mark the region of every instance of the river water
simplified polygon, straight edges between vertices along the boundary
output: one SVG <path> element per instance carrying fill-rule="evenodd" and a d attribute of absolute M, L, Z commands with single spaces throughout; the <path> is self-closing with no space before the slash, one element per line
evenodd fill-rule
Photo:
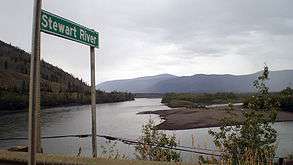
<path fill-rule="evenodd" d="M 151 117 L 157 124 L 163 121 L 156 115 L 137 115 L 138 112 L 154 110 L 164 110 L 169 108 L 160 103 L 160 99 L 152 99 L 140 98 L 133 101 L 115 103 L 97 104 L 97 134 L 101 134 L 127 138 L 132 139 L 136 139 L 141 133 L 143 123 L 145 125 Z M 74 134 L 91 134 L 91 114 L 89 105 L 84 106 L 64 107 L 45 109 L 42 110 L 42 136 L 48 136 Z M 82 139 L 76 138 L 52 139 L 45 139 L 41 142 L 45 153 L 53 153 L 69 155 L 76 155 L 81 146 L 81 154 L 84 156 L 91 156 L 91 137 Z M 27 127 L 28 113 L 23 111 L 21 112 L 0 115 L 0 138 L 13 137 L 27 137 Z M 165 131 L 169 134 L 174 134 L 181 145 L 213 149 L 215 148 L 211 138 L 208 133 L 209 128 L 203 128 L 199 129 L 195 129 L 172 131 Z M 281 122 L 274 125 L 279 134 L 277 154 L 279 156 L 283 156 L 293 153 L 293 122 Z M 118 142 L 114 149 L 125 155 L 129 158 L 135 158 L 135 152 L 134 147 Z M 6 149 L 13 146 L 21 145 L 23 146 L 27 144 L 27 141 L 23 140 L 16 140 L 12 141 L 0 141 L 0 149 Z M 101 146 L 109 147 L 109 145 L 104 138 L 98 138 L 98 150 L 101 155 Z M 190 154 L 182 152 L 183 158 L 185 160 L 191 160 L 193 156 Z M 218 128 L 211 128 L 215 130 Z"/>

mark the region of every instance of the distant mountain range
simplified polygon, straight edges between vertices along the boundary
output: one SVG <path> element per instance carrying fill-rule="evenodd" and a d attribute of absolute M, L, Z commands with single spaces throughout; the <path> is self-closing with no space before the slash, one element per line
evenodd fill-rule
<path fill-rule="evenodd" d="M 255 79 L 262 73 L 257 71 L 257 73 L 244 75 L 235 75 L 225 74 L 221 75 L 213 74 L 208 75 L 204 74 L 198 74 L 191 76 L 184 76 L 180 77 L 168 74 L 164 74 L 153 76 L 142 77 L 131 79 L 109 81 L 101 83 L 97 85 L 97 89 L 103 90 L 107 92 L 116 90 L 117 91 L 126 91 L 134 93 L 153 93 L 182 92 L 204 93 L 227 92 L 253 92 L 254 90 L 252 84 Z M 270 78 L 268 85 L 271 91 L 279 91 L 289 86 L 293 86 L 293 70 L 282 70 L 278 71 L 271 71 L 269 76 Z"/>

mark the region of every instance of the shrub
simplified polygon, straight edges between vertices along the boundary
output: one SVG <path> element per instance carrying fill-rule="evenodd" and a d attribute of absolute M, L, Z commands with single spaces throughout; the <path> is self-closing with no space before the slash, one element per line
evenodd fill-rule
<path fill-rule="evenodd" d="M 232 119 L 224 119 L 221 127 L 219 133 L 211 130 L 208 132 L 213 136 L 216 146 L 223 150 L 223 154 L 222 155 L 224 160 L 232 160 L 232 164 L 250 164 L 251 162 L 255 163 L 256 162 L 260 164 L 268 164 L 263 162 L 269 162 L 273 159 L 275 152 L 275 144 L 277 136 L 276 130 L 271 127 L 271 124 L 275 122 L 277 112 L 278 108 L 278 104 L 274 98 L 270 95 L 266 86 L 266 82 L 269 74 L 268 67 L 265 66 L 263 73 L 258 79 L 254 81 L 254 86 L 257 92 L 247 103 L 248 110 L 243 111 L 244 122 L 236 121 Z"/>
<path fill-rule="evenodd" d="M 137 151 L 136 157 L 139 159 L 143 160 L 160 161 L 180 161 L 180 153 L 176 151 L 172 150 L 172 148 L 177 146 L 176 139 L 174 135 L 173 136 L 169 136 L 162 132 L 163 131 L 158 131 L 155 127 L 154 121 L 150 119 L 148 123 L 147 124 L 143 126 L 142 135 L 138 138 L 139 144 L 135 147 L 136 153 Z"/>

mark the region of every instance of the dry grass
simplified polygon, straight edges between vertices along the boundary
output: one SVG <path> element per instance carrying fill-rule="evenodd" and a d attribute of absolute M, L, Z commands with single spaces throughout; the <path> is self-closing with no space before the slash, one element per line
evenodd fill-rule
<path fill-rule="evenodd" d="M 60 155 L 41 154 L 37 154 L 37 164 L 46 165 L 184 165 L 183 163 L 165 162 L 148 161 L 132 160 L 115 160 L 111 159 L 99 158 L 79 157 Z M 2 150 L 0 150 L 0 163 L 3 162 L 8 162 L 15 163 L 26 164 L 28 156 L 26 152 L 13 152 Z"/>

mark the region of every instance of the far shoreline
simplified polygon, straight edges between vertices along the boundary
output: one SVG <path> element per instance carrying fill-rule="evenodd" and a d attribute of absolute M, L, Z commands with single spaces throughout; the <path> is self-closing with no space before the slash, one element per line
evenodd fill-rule
<path fill-rule="evenodd" d="M 89 106 L 92 104 L 88 103 L 84 104 L 78 103 L 71 103 L 67 104 L 59 105 L 54 106 L 56 105 L 46 106 L 41 106 L 40 110 L 48 109 L 65 108 L 75 107 L 82 106 Z M 24 109 L 20 109 L 4 110 L 0 110 L 0 115 L 4 115 L 17 113 L 28 112 L 28 110 L 29 112 L 28 107 Z M 116 101 L 112 102 L 97 102 L 96 105 L 100 104 L 104 104 L 119 103 L 126 102 L 135 101 L 135 99 L 131 100 Z"/>

